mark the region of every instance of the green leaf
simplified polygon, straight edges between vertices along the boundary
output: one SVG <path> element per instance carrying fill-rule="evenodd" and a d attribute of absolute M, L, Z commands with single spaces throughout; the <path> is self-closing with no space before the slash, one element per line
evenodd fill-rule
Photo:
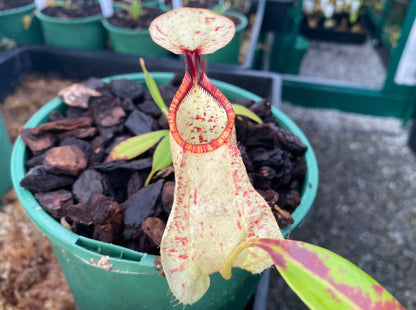
<path fill-rule="evenodd" d="M 168 117 L 168 109 L 159 91 L 157 84 L 147 70 L 145 66 L 145 64 L 143 58 L 140 58 L 140 64 L 145 76 L 145 82 L 150 93 L 153 99 L 161 111 L 165 116 L 167 119 Z"/>
<path fill-rule="evenodd" d="M 128 160 L 136 157 L 150 149 L 153 146 L 162 138 L 168 136 L 169 130 L 164 129 L 152 132 L 130 138 L 116 145 L 110 153 L 106 161 L 108 162 L 112 161 L 123 160 Z"/>
<path fill-rule="evenodd" d="M 169 166 L 172 164 L 172 159 L 170 146 L 169 135 L 166 135 L 158 145 L 155 151 L 153 156 L 153 160 L 152 169 L 145 183 L 145 186 L 149 184 L 153 176 L 156 172 Z"/>
<path fill-rule="evenodd" d="M 237 104 L 232 104 L 234 111 L 237 115 L 239 115 L 247 117 L 256 122 L 260 124 L 264 123 L 263 122 L 260 117 L 253 112 L 249 109 L 241 105 Z"/>
<path fill-rule="evenodd" d="M 258 239 L 252 239 L 241 246 L 247 247 L 255 246 L 269 253 L 281 275 L 292 289 L 310 309 L 404 309 L 396 299 L 378 283 L 363 271 L 347 260 L 330 251 L 317 246 L 298 241 L 288 240 Z"/>
<path fill-rule="evenodd" d="M 22 17 L 22 21 L 24 30 L 29 30 L 31 26 L 33 18 L 34 17 L 30 14 L 27 14 Z"/>
<path fill-rule="evenodd" d="M 129 14 L 130 12 L 130 14 L 134 20 L 138 20 L 141 16 L 143 13 L 143 9 L 141 5 L 141 1 L 139 0 L 131 0 L 130 9 Z"/>

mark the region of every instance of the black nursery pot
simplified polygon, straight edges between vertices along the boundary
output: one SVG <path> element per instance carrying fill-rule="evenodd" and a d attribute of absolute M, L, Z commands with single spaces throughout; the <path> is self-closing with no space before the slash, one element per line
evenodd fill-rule
<path fill-rule="evenodd" d="M 0 72 L 9 72 L 0 76 L 0 100 L 13 92 L 16 87 L 25 76 L 31 74 L 43 74 L 56 76 L 60 78 L 78 81 L 85 80 L 91 77 L 103 77 L 127 73 L 132 73 L 140 71 L 139 61 L 140 57 L 133 55 L 121 55 L 108 51 L 98 51 L 67 49 L 60 47 L 33 46 L 27 45 L 0 53 Z M 280 103 L 281 93 L 281 77 L 275 73 L 254 71 L 242 71 L 240 66 L 224 64 L 208 64 L 208 74 L 212 78 L 221 80 L 243 88 L 263 98 L 269 98 L 272 105 L 278 107 Z M 143 57 L 150 72 L 183 72 L 184 60 L 148 56 Z"/>
<path fill-rule="evenodd" d="M 43 39 L 41 26 L 39 20 L 31 15 L 34 14 L 36 8 L 34 3 L 30 3 L 20 7 L 4 10 L 0 10 L 0 37 L 6 37 L 14 40 L 20 43 L 43 43 Z M 33 17 L 30 25 L 27 29 L 23 23 L 24 18 L 30 18 Z"/>

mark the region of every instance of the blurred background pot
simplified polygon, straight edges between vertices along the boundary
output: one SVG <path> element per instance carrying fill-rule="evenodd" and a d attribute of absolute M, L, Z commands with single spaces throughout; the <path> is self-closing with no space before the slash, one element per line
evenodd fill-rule
<path fill-rule="evenodd" d="M 215 52 L 216 53 L 204 55 L 208 63 L 221 63 L 238 64 L 240 52 L 241 44 L 243 41 L 245 31 L 247 27 L 248 22 L 247 17 L 243 14 L 236 11 L 231 10 L 224 13 L 224 15 L 228 15 L 240 20 L 240 23 L 236 27 L 236 32 L 233 38 L 229 44 Z"/>
<path fill-rule="evenodd" d="M 102 15 L 100 14 L 86 17 L 68 18 L 62 18 L 45 15 L 42 10 L 35 12 L 41 23 L 44 35 L 45 43 L 48 45 L 72 48 L 97 50 L 106 48 L 106 32 L 101 23 Z"/>
<path fill-rule="evenodd" d="M 43 43 L 43 40 L 41 26 L 39 20 L 34 16 L 35 6 L 34 2 L 21 7 L 5 10 L 0 10 L 0 37 L 6 37 L 14 40 L 19 43 Z M 26 29 L 24 23 L 25 18 L 31 19 L 30 27 Z"/>
<path fill-rule="evenodd" d="M 123 28 L 112 25 L 107 19 L 103 19 L 102 23 L 108 34 L 113 51 L 119 53 L 135 55 L 150 56 L 168 56 L 172 54 L 167 50 L 154 43 L 150 36 L 149 32 L 147 28 L 139 29 L 141 30 Z M 152 4 L 147 4 L 142 7 L 147 8 L 157 8 L 157 2 Z M 115 10 L 121 10 L 122 6 L 115 4 Z"/>

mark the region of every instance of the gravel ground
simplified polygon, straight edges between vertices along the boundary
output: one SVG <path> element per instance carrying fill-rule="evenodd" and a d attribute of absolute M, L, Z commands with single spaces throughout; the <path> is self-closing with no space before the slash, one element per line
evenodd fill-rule
<path fill-rule="evenodd" d="M 354 44 L 343 44 L 328 42 L 310 41 L 310 47 L 306 53 L 300 67 L 300 75 L 309 76 L 354 82 L 375 86 L 381 86 L 386 76 L 386 71 L 378 52 L 373 46 L 371 40 L 367 40 L 364 44 L 360 45 Z"/>
<path fill-rule="evenodd" d="M 408 310 L 416 309 L 416 217 L 416 156 L 407 146 L 408 128 L 403 128 L 399 119 L 366 116 L 325 109 L 310 109 L 297 107 L 287 103 L 282 105 L 282 110 L 296 122 L 308 138 L 317 156 L 320 178 L 318 193 L 313 207 L 304 223 L 292 238 L 324 247 L 348 259 L 372 276 L 399 300 Z M 343 46 L 327 43 L 312 42 L 311 48 L 302 65 L 302 74 L 313 76 L 334 78 L 363 83 L 374 83 L 376 78 L 381 85 L 385 75 L 378 59 L 373 59 L 373 51 L 368 48 L 368 43 L 363 46 Z M 278 275 L 277 271 L 273 269 L 268 301 L 268 309 L 307 309 L 303 304 Z M 360 75 L 353 74 L 357 52 L 369 64 L 364 71 L 359 66 Z M 324 66 L 328 58 L 341 65 Z M 342 74 L 341 78 L 335 71 Z"/>
<path fill-rule="evenodd" d="M 414 155 L 407 146 L 407 131 L 401 127 L 401 122 L 395 119 L 370 117 L 319 109 L 306 109 L 284 104 L 282 110 L 296 122 L 307 136 L 317 156 L 320 175 L 320 182 L 317 196 L 313 207 L 304 223 L 292 238 L 324 247 L 350 260 L 371 275 L 400 301 L 408 310 L 416 308 L 416 245 L 414 241 L 416 237 L 416 194 L 415 181 L 416 161 Z M 302 309 L 306 308 L 284 283 L 274 270 L 269 295 L 269 309 Z"/>

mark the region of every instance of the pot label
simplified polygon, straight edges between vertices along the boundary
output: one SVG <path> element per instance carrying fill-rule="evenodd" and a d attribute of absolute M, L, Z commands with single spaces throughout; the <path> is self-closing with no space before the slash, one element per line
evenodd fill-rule
<path fill-rule="evenodd" d="M 102 13 L 105 18 L 111 17 L 112 16 L 114 12 L 111 0 L 99 0 L 99 1 L 101 8 Z"/>
<path fill-rule="evenodd" d="M 46 0 L 35 0 L 34 3 L 35 1 L 35 5 L 38 10 L 39 10 L 43 9 L 46 5 Z"/>

